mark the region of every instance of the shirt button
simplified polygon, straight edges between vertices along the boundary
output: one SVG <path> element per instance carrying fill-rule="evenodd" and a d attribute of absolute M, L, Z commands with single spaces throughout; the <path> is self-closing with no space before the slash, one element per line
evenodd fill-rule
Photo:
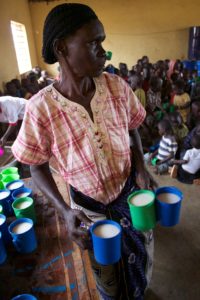
<path fill-rule="evenodd" d="M 82 118 L 86 118 L 86 114 L 84 113 L 82 113 L 81 116 Z"/>

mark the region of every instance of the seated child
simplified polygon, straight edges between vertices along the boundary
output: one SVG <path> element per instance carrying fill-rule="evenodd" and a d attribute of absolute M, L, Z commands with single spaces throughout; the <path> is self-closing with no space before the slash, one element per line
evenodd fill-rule
<path fill-rule="evenodd" d="M 187 121 L 186 123 L 189 129 L 191 130 L 195 127 L 198 122 L 200 122 L 200 95 L 199 97 L 193 98 L 191 102 L 191 108 L 190 112 L 187 117 Z"/>
<path fill-rule="evenodd" d="M 177 171 L 177 179 L 183 183 L 192 184 L 196 179 L 200 179 L 200 134 L 196 132 L 195 132 L 192 137 L 191 141 L 192 149 L 187 150 L 182 160 L 176 160 L 172 161 L 177 165 L 179 165 Z"/>
<path fill-rule="evenodd" d="M 20 98 L 8 96 L 3 96 L 1 97 L 0 98 L 0 123 L 8 123 L 9 125 L 6 131 L 2 137 L 0 139 L 0 146 L 2 146 L 3 147 L 11 134 L 11 133 L 15 131 L 18 123 L 18 121 L 23 119 L 25 110 L 25 106 L 27 102 L 24 98 Z"/>
<path fill-rule="evenodd" d="M 128 80 L 131 87 L 137 97 L 142 105 L 143 105 L 144 109 L 146 106 L 146 97 L 145 92 L 142 88 L 142 77 L 136 74 L 133 74 L 129 76 L 129 80 Z"/>
<path fill-rule="evenodd" d="M 175 107 L 180 113 L 183 119 L 183 122 L 186 123 L 187 117 L 188 113 L 189 115 L 190 107 L 190 97 L 188 93 L 185 93 L 184 89 L 185 87 L 184 81 L 182 79 L 178 79 L 174 84 L 174 89 L 175 95 L 173 101 L 173 103 Z"/>
<path fill-rule="evenodd" d="M 156 158 L 156 173 L 162 174 L 163 173 L 168 171 L 168 168 L 175 156 L 178 147 L 173 131 L 172 127 L 169 120 L 165 119 L 163 119 L 158 123 L 158 127 L 159 133 L 162 137 L 160 141 L 158 149 L 153 152 L 150 156 L 150 159 Z"/>
<path fill-rule="evenodd" d="M 159 141 L 159 137 L 157 128 L 156 123 L 152 115 L 148 115 L 148 113 L 144 121 L 140 127 L 139 126 L 138 132 L 139 132 L 142 143 L 144 153 L 148 152 L 152 152 L 155 151 L 156 148 Z M 155 150 L 152 150 L 153 149 Z"/>
<path fill-rule="evenodd" d="M 161 93 L 162 83 L 162 79 L 156 76 L 152 76 L 150 80 L 150 87 L 147 93 L 146 109 L 148 113 L 149 113 L 155 116 L 156 119 L 159 120 L 161 119 L 161 113 L 165 114 L 165 112 L 162 107 L 161 102 Z"/>
<path fill-rule="evenodd" d="M 172 126 L 175 136 L 176 140 L 178 144 L 178 150 L 176 156 L 177 157 L 179 157 L 180 152 L 182 148 L 184 138 L 186 137 L 188 133 L 188 129 L 186 125 L 184 124 L 181 116 L 179 112 L 177 111 L 170 113 L 169 117 L 171 122 Z"/>

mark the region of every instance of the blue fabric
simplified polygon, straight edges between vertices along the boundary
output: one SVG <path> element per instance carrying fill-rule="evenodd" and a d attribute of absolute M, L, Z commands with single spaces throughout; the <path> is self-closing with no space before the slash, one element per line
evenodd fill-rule
<path fill-rule="evenodd" d="M 92 211 L 105 214 L 107 218 L 118 222 L 122 227 L 122 258 L 119 263 L 120 276 L 121 282 L 120 286 L 120 290 L 122 294 L 120 299 L 135 299 L 140 300 L 144 299 L 144 291 L 147 285 L 147 281 L 145 275 L 145 270 L 147 259 L 147 255 L 144 243 L 144 235 L 139 231 L 133 228 L 131 221 L 128 203 L 127 204 L 127 199 L 130 194 L 131 193 L 138 189 L 137 187 L 132 185 L 135 181 L 135 175 L 133 171 L 127 180 L 127 181 L 121 193 L 114 202 L 107 205 L 98 202 L 91 198 L 84 195 L 76 190 L 72 186 L 70 190 L 72 198 L 74 202 L 83 207 Z M 100 291 L 102 295 L 103 299 L 113 299 L 103 293 L 103 291 Z"/>

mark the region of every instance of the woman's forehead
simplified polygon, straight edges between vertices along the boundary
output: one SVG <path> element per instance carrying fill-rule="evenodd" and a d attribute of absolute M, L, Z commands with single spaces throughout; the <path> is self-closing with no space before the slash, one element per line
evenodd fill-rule
<path fill-rule="evenodd" d="M 73 38 L 75 37 L 86 40 L 90 40 L 98 38 L 105 38 L 105 33 L 104 28 L 101 22 L 97 19 L 96 20 L 92 20 L 89 22 L 85 24 L 80 28 L 72 35 L 70 36 Z"/>

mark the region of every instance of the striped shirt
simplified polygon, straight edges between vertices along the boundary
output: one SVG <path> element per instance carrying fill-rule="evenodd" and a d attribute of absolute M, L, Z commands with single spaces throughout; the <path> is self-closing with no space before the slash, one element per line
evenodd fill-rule
<path fill-rule="evenodd" d="M 24 119 L 20 132 L 12 148 L 12 150 L 16 158 L 23 163 L 31 165 L 39 165 L 48 162 L 53 155 L 58 164 L 60 173 L 65 181 L 84 194 L 91 197 L 96 200 L 106 204 L 112 202 L 120 193 L 125 184 L 126 180 L 130 173 L 131 163 L 129 140 L 129 130 L 136 128 L 143 122 L 146 114 L 143 107 L 126 82 L 119 77 L 115 75 L 104 73 L 99 77 L 93 79 L 96 86 L 96 91 L 90 103 L 93 114 L 93 121 L 83 106 L 64 97 L 54 88 L 53 84 L 43 89 L 28 102 Z"/>
<path fill-rule="evenodd" d="M 163 160 L 167 158 L 169 155 L 173 153 L 173 156 L 175 156 L 178 146 L 176 141 L 175 138 L 163 137 L 165 136 L 163 136 L 159 144 L 158 153 L 157 157 L 159 160 Z"/>

